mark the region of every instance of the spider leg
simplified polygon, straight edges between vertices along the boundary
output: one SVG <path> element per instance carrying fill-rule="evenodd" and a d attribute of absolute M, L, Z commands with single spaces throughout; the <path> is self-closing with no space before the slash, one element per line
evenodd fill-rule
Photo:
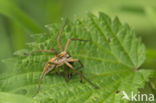
<path fill-rule="evenodd" d="M 89 83 L 96 89 L 100 88 L 98 86 L 94 84 L 85 77 L 82 73 L 82 72 L 77 71 L 69 62 L 65 62 L 66 65 L 73 70 L 80 75 L 80 78 L 85 80 Z"/>
<path fill-rule="evenodd" d="M 68 68 L 65 64 L 64 66 L 64 77 L 66 81 L 66 82 L 70 82 L 69 81 L 72 77 L 72 73 L 70 72 L 69 67 Z"/>
<path fill-rule="evenodd" d="M 59 68 L 60 67 L 65 64 L 63 63 L 63 61 L 62 63 L 57 63 L 59 64 L 55 63 L 57 64 L 55 69 L 56 69 L 57 74 L 60 75 L 61 75 L 61 71 L 60 73 Z"/>
<path fill-rule="evenodd" d="M 84 67 L 81 61 L 78 59 L 69 58 L 67 61 L 70 62 L 77 62 L 82 66 L 79 68 Z"/>
<path fill-rule="evenodd" d="M 72 62 L 80 62 L 78 63 L 82 66 L 80 67 L 83 67 L 83 65 L 80 61 L 79 59 L 75 59 L 69 58 L 67 61 L 69 62 L 67 63 Z M 82 75 L 82 71 L 80 71 L 81 75 L 80 76 L 80 81 L 82 84 L 82 78 L 83 80 Z"/>
<path fill-rule="evenodd" d="M 38 88 L 36 92 L 33 96 L 34 97 L 39 93 L 40 89 L 40 85 L 42 80 L 45 75 L 45 73 L 42 73 L 41 77 L 40 78 L 39 85 L 38 83 Z"/>
<path fill-rule="evenodd" d="M 60 40 L 62 33 L 66 24 L 67 20 L 67 18 L 59 33 L 57 39 L 57 41 L 60 51 L 64 51 L 63 50 Z"/>
<path fill-rule="evenodd" d="M 78 39 L 74 38 L 70 38 L 70 40 L 69 38 L 65 46 L 64 51 L 67 51 L 69 45 L 71 41 L 77 40 L 80 41 L 89 41 L 87 40 Z"/>
<path fill-rule="evenodd" d="M 55 65 L 51 65 L 54 67 L 48 68 L 45 67 L 40 77 L 40 82 L 39 80 L 38 88 L 36 92 L 33 96 L 34 97 L 38 94 L 40 90 L 40 86 L 43 79 L 46 74 L 55 69 Z"/>

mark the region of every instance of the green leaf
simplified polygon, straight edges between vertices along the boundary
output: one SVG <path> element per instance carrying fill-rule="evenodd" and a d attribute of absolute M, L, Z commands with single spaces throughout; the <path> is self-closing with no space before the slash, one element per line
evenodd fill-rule
<path fill-rule="evenodd" d="M 33 98 L 29 98 L 25 96 L 13 94 L 10 93 L 0 92 L 0 102 L 3 103 L 33 103 L 36 101 L 31 99 Z M 5 98 L 4 99 L 4 97 L 5 97 Z"/>
<path fill-rule="evenodd" d="M 135 31 L 126 24 L 122 24 L 117 17 L 113 20 L 103 13 L 99 13 L 99 18 L 91 14 L 87 14 L 89 15 L 83 19 L 77 19 L 74 21 L 69 21 L 64 30 L 61 40 L 62 45 L 65 46 L 66 41 L 70 38 L 78 38 L 90 41 L 86 42 L 73 41 L 70 45 L 68 51 L 73 57 L 81 60 L 84 65 L 84 68 L 82 68 L 83 74 L 92 82 L 100 87 L 100 89 L 94 89 L 90 84 L 85 81 L 81 85 L 79 75 L 73 75 L 72 79 L 67 83 L 62 76 L 52 73 L 46 76 L 45 77 L 41 85 L 41 89 L 38 95 L 31 100 L 36 100 L 42 103 L 57 103 L 104 103 L 126 103 L 130 101 L 126 100 L 122 100 L 122 91 L 124 91 L 130 96 L 132 91 L 137 94 L 137 88 L 143 88 L 145 81 L 147 81 L 151 71 L 147 70 L 143 70 L 139 68 L 143 63 L 145 59 L 145 48 L 141 41 L 141 39 L 136 37 Z M 18 62 L 16 67 L 11 69 L 12 72 L 7 72 L 6 74 L 0 75 L 0 91 L 5 92 L 17 95 L 22 95 L 26 97 L 31 98 L 35 93 L 37 89 L 40 76 L 47 61 L 55 55 L 43 53 L 38 53 L 31 56 L 23 56 L 19 57 Z M 57 44 L 57 36 L 63 24 L 55 24 L 51 25 L 46 25 L 46 33 L 35 35 L 33 35 L 35 41 L 28 44 L 30 48 L 29 51 L 31 52 L 35 50 L 44 49 L 49 49 L 54 48 L 59 51 Z M 78 67 L 77 62 L 74 67 Z M 6 96 L 2 94 L 1 97 Z M 22 54 L 18 52 L 17 54 Z M 18 97 L 15 99 L 19 99 Z"/>

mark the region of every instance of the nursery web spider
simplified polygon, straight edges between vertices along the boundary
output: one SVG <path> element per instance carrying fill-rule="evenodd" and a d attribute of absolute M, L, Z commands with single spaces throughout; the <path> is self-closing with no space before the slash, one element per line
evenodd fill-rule
<path fill-rule="evenodd" d="M 53 70 L 56 70 L 56 72 L 59 68 L 60 67 L 64 65 L 65 65 L 69 68 L 71 69 L 76 73 L 80 75 L 80 82 L 82 82 L 82 78 L 83 79 L 90 83 L 94 88 L 98 88 L 98 86 L 97 86 L 87 79 L 82 73 L 83 72 L 78 71 L 73 65 L 74 62 L 78 62 L 81 66 L 82 68 L 83 66 L 83 65 L 79 59 L 75 59 L 71 57 L 67 51 L 68 48 L 71 41 L 88 41 L 86 40 L 85 40 L 73 38 L 68 39 L 68 40 L 64 48 L 64 50 L 61 44 L 60 39 L 66 23 L 68 21 L 66 21 L 62 27 L 57 38 L 57 43 L 60 50 L 60 53 L 58 53 L 55 49 L 47 50 L 39 50 L 35 52 L 47 52 L 55 54 L 55 57 L 51 58 L 47 63 L 45 66 L 43 71 L 40 77 L 40 79 L 37 92 L 36 93 L 33 97 L 37 95 L 39 93 L 40 87 L 41 82 L 44 76 L 48 73 Z M 68 78 L 70 78 L 69 76 Z M 70 74 L 69 75 L 70 77 Z"/>

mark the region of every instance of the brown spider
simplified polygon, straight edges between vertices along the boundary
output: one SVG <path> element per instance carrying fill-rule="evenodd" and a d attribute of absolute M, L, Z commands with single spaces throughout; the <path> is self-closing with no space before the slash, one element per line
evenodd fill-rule
<path fill-rule="evenodd" d="M 83 78 L 84 79 L 90 83 L 90 84 L 96 88 L 98 88 L 98 86 L 97 86 L 87 79 L 82 73 L 83 72 L 80 72 L 76 69 L 75 68 L 72 64 L 74 63 L 72 62 L 80 62 L 78 63 L 82 66 L 80 67 L 83 67 L 83 65 L 79 59 L 73 59 L 69 54 L 67 51 L 69 45 L 71 41 L 75 40 L 82 41 L 88 41 L 86 40 L 85 40 L 73 38 L 68 39 L 67 43 L 66 44 L 64 50 L 60 42 L 60 39 L 65 26 L 66 22 L 65 23 L 60 31 L 58 36 L 57 39 L 57 43 L 59 47 L 60 51 L 59 55 L 55 49 L 49 50 L 39 50 L 35 52 L 45 52 L 54 53 L 55 55 L 55 57 L 51 58 L 47 63 L 45 66 L 43 71 L 40 77 L 39 86 L 38 84 L 38 89 L 35 95 L 32 97 L 36 96 L 36 94 L 38 94 L 40 89 L 40 85 L 43 78 L 46 74 L 53 70 L 57 70 L 58 72 L 59 67 L 64 66 L 62 65 L 66 65 L 66 66 L 71 69 L 76 73 L 80 75 L 80 81 L 81 83 Z M 68 74 L 69 76 L 70 76 L 70 74 Z M 67 77 L 69 78 L 71 77 L 69 77 Z"/>

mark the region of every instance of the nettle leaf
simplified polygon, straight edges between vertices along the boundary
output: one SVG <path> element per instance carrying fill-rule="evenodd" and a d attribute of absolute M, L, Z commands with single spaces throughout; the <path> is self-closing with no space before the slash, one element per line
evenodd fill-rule
<path fill-rule="evenodd" d="M 41 89 L 38 95 L 34 98 L 31 97 L 35 94 L 37 88 L 41 73 L 47 61 L 55 55 L 44 53 L 37 53 L 33 55 L 29 56 L 21 56 L 20 52 L 15 53 L 20 55 L 17 65 L 12 72 L 9 72 L 0 76 L 0 98 L 5 97 L 3 96 L 11 97 L 10 102 L 6 103 L 12 103 L 12 95 L 17 99 L 17 103 L 22 103 L 18 102 L 21 94 L 23 101 L 28 100 L 35 102 L 46 103 L 114 103 L 125 103 L 129 100 L 122 100 L 123 95 L 122 92 L 125 91 L 130 98 L 132 92 L 137 93 L 138 88 L 142 88 L 147 80 L 151 72 L 139 68 L 145 60 L 145 48 L 141 41 L 141 39 L 136 37 L 135 31 L 126 24 L 121 24 L 117 17 L 113 20 L 103 13 L 99 13 L 99 18 L 89 13 L 86 18 L 82 19 L 77 19 L 72 21 L 68 21 L 67 25 L 65 27 L 61 40 L 63 47 L 69 38 L 78 38 L 82 39 L 89 40 L 88 42 L 84 42 L 76 41 L 71 42 L 70 46 L 68 50 L 71 55 L 75 58 L 80 59 L 84 65 L 84 68 L 82 68 L 83 74 L 91 81 L 100 87 L 100 89 L 94 89 L 89 83 L 84 80 L 83 83 L 80 83 L 79 75 L 73 75 L 72 79 L 67 83 L 63 77 L 54 73 L 47 74 L 41 84 Z M 61 24 L 46 25 L 45 33 L 33 35 L 34 42 L 28 44 L 30 48 L 27 52 L 30 52 L 41 49 L 49 49 L 54 48 L 58 50 L 57 41 L 57 37 L 63 23 L 59 23 Z M 75 64 L 75 67 L 78 67 L 78 64 Z"/>

